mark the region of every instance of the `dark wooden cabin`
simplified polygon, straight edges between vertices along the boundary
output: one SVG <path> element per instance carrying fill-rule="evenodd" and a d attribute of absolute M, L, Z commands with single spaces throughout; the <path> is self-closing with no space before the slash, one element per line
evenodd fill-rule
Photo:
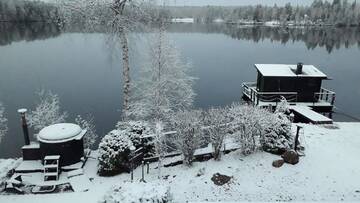
<path fill-rule="evenodd" d="M 258 74 L 256 82 L 246 82 L 242 84 L 243 88 L 243 98 L 258 106 L 270 106 L 268 105 L 276 106 L 283 96 L 292 105 L 300 105 L 309 107 L 315 111 L 324 112 L 332 112 L 335 98 L 335 92 L 326 89 L 322 87 L 322 81 L 328 79 L 327 75 L 314 66 L 312 65 L 303 65 L 301 62 L 295 65 L 275 64 L 254 64 Z"/>
<path fill-rule="evenodd" d="M 317 100 L 316 93 L 320 93 L 322 84 L 322 80 L 328 79 L 326 75 L 322 72 L 312 65 L 305 65 L 301 64 L 293 65 L 271 64 L 255 64 L 258 73 L 256 90 L 260 92 L 282 92 L 286 93 L 297 92 L 297 102 L 313 102 Z"/>

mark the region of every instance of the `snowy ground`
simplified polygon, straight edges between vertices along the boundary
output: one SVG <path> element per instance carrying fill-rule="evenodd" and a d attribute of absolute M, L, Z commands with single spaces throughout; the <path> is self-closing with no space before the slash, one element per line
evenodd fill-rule
<path fill-rule="evenodd" d="M 151 165 L 150 174 L 145 176 L 145 181 L 170 186 L 175 202 L 198 201 L 276 201 L 280 200 L 287 201 L 291 200 L 298 201 L 360 201 L 360 123 L 335 123 L 340 129 L 333 129 L 309 125 L 305 125 L 304 131 L 306 144 L 305 156 L 300 158 L 300 163 L 294 166 L 286 164 L 280 168 L 275 168 L 271 165 L 273 160 L 279 159 L 279 157 L 268 153 L 260 152 L 243 158 L 237 151 L 227 155 L 219 162 L 212 160 L 200 163 L 194 163 L 193 167 L 189 168 L 182 165 L 169 168 L 162 168 L 162 175 L 168 178 L 158 183 L 157 176 L 156 163 Z M 16 195 L 0 196 L 0 203 L 33 202 L 85 202 L 98 202 L 111 187 L 116 184 L 122 184 L 130 179 L 130 174 L 124 174 L 108 178 L 96 176 L 96 159 L 90 159 L 85 168 L 86 173 L 90 178 L 94 178 L 92 186 L 88 192 L 45 195 Z M 233 177 L 231 183 L 221 186 L 217 186 L 211 181 L 211 177 L 217 172 Z M 137 182 L 141 177 L 141 166 L 134 173 Z M 197 175 L 202 168 L 205 168 L 204 174 L 198 177 Z"/>

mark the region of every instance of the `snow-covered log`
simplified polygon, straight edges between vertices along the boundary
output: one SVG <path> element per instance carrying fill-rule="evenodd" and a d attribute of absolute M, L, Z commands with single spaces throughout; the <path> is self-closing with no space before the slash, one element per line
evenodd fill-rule
<path fill-rule="evenodd" d="M 172 196 L 170 192 L 170 187 L 163 184 L 163 182 L 141 183 L 134 183 L 126 182 L 126 183 L 115 186 L 109 191 L 107 193 L 99 202 L 108 203 L 146 203 L 165 203 L 172 202 Z"/>

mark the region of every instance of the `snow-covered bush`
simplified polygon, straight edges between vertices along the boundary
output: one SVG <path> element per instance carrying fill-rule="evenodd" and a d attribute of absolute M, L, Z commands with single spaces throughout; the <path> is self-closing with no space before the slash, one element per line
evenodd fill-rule
<path fill-rule="evenodd" d="M 157 183 L 158 182 L 148 183 L 133 183 L 127 182 L 118 186 L 114 186 L 99 202 L 106 203 L 167 203 L 172 202 L 172 196 L 170 192 L 170 187 L 166 186 L 161 182 Z"/>
<path fill-rule="evenodd" d="M 155 125 L 155 131 L 154 136 L 152 142 L 154 146 L 155 156 L 157 156 L 159 157 L 158 164 L 158 178 L 162 177 L 161 176 L 161 172 L 162 162 L 165 157 L 167 150 L 167 143 L 165 137 L 165 136 L 163 133 L 163 125 L 161 122 L 157 122 Z"/>
<path fill-rule="evenodd" d="M 96 129 L 93 116 L 89 114 L 86 118 L 82 118 L 79 114 L 75 119 L 75 121 L 82 129 L 86 129 L 87 131 L 87 132 L 84 138 L 84 147 L 87 149 L 91 149 L 95 143 L 98 136 L 97 132 L 96 134 Z"/>
<path fill-rule="evenodd" d="M 152 130 L 150 125 L 148 122 L 144 121 L 121 121 L 117 123 L 116 128 L 117 130 L 126 132 L 136 148 L 140 147 L 140 146 L 145 143 L 142 143 L 142 136 L 146 136 L 147 135 L 152 134 Z"/>
<path fill-rule="evenodd" d="M 289 105 L 285 97 L 281 96 L 281 101 L 277 104 L 275 112 L 276 113 L 290 114 L 290 110 Z"/>
<path fill-rule="evenodd" d="M 4 114 L 5 114 L 5 109 L 1 102 L 0 103 L 0 144 L 2 140 L 2 139 L 6 134 L 8 130 L 7 121 L 8 121 Z"/>
<path fill-rule="evenodd" d="M 291 122 L 285 114 L 281 113 L 276 113 L 271 116 L 271 119 L 266 120 L 268 121 L 264 124 L 264 132 L 261 138 L 261 143 L 263 150 L 269 152 L 277 154 L 281 154 L 287 150 L 292 148 L 292 146 L 294 143 L 294 137 L 291 130 Z"/>
<path fill-rule="evenodd" d="M 99 145 L 99 149 L 98 150 L 99 154 L 98 161 L 99 159 L 98 168 L 98 174 L 103 176 L 107 176 L 114 175 L 120 173 L 124 171 L 129 171 L 128 163 L 129 161 L 130 149 L 133 145 L 132 141 L 130 140 L 129 135 L 126 131 L 114 130 L 104 136 Z"/>
<path fill-rule="evenodd" d="M 228 115 L 228 109 L 226 108 L 211 108 L 206 112 L 204 120 L 204 124 L 206 127 L 205 131 L 207 134 L 209 141 L 212 145 L 213 149 L 213 155 L 215 160 L 220 160 L 221 152 L 221 148 L 223 144 L 226 135 L 227 135 L 230 118 Z"/>
<path fill-rule="evenodd" d="M 190 111 L 186 110 L 180 110 L 173 115 L 171 119 L 171 124 L 174 130 L 178 131 L 171 139 L 171 144 L 174 144 L 178 150 L 182 152 L 184 160 L 183 159 L 184 164 L 189 166 L 192 165 L 195 150 L 198 148 L 203 140 L 202 129 L 201 130 L 202 124 L 202 112 L 198 110 L 194 110 Z"/>
<path fill-rule="evenodd" d="M 263 132 L 264 126 L 264 122 L 270 118 L 271 113 L 267 110 L 256 107 L 249 105 L 232 104 L 229 109 L 229 115 L 231 122 L 230 121 L 231 130 L 235 138 L 240 144 L 242 153 L 246 155 L 253 153 L 260 145 L 260 138 Z"/>
<path fill-rule="evenodd" d="M 28 116 L 28 124 L 32 127 L 37 131 L 39 131 L 43 128 L 50 125 L 65 122 L 65 121 L 68 116 L 69 115 L 65 112 L 61 112 L 59 96 L 49 91 L 42 90 L 37 93 L 39 97 L 39 102 L 36 107 L 35 110 L 31 111 Z"/>

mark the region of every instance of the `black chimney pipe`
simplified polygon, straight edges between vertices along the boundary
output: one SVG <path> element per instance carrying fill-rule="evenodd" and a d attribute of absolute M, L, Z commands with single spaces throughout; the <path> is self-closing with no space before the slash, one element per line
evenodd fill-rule
<path fill-rule="evenodd" d="M 27 109 L 20 109 L 19 108 L 18 113 L 20 113 L 22 122 L 22 127 L 24 136 L 25 144 L 26 145 L 30 145 L 30 141 L 28 127 L 26 120 L 25 113 L 26 115 Z"/>
<path fill-rule="evenodd" d="M 297 64 L 296 73 L 297 75 L 302 74 L 303 64 L 304 63 L 299 63 Z"/>

